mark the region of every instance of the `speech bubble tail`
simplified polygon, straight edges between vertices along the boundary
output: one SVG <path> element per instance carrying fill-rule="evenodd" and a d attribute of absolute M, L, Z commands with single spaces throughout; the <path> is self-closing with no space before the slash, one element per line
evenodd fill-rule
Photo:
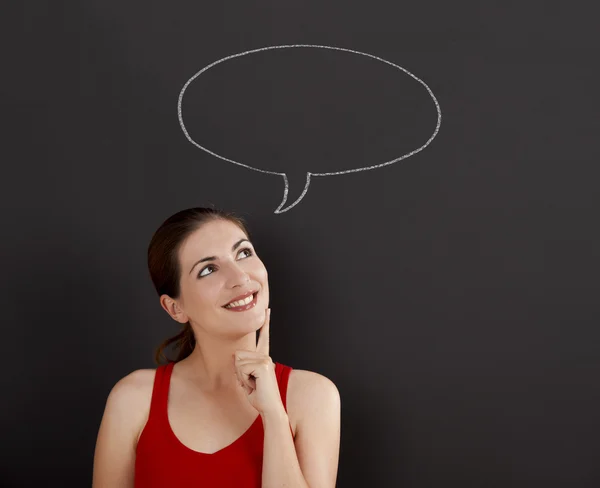
<path fill-rule="evenodd" d="M 299 203 L 303 198 L 308 190 L 309 184 L 310 184 L 311 174 L 310 172 L 297 172 L 293 173 L 288 177 L 289 172 L 282 174 L 284 181 L 284 194 L 283 199 L 278 208 L 273 212 L 277 214 L 285 212 L 289 210 Z M 291 179 L 294 183 L 294 188 L 299 187 L 296 182 L 301 180 L 305 180 L 304 188 L 301 194 L 296 199 L 293 203 L 282 209 L 289 197 L 290 193 L 290 185 L 289 183 Z"/>

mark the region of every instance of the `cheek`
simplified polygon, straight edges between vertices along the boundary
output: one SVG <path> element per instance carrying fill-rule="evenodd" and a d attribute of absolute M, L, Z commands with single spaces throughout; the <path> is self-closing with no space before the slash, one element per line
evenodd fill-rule
<path fill-rule="evenodd" d="M 268 287 L 268 273 L 265 267 L 261 265 L 257 271 L 257 276 L 265 288 Z"/>
<path fill-rule="evenodd" d="M 263 296 L 265 297 L 268 302 L 269 299 L 269 290 L 268 275 L 267 270 L 263 268 L 260 278 L 262 289 Z"/>
<path fill-rule="evenodd" d="M 195 307 L 200 313 L 204 310 L 211 309 L 219 305 L 221 297 L 218 292 L 218 288 L 213 286 L 203 286 L 203 284 L 198 284 L 194 289 L 194 295 L 193 299 L 195 304 Z"/>

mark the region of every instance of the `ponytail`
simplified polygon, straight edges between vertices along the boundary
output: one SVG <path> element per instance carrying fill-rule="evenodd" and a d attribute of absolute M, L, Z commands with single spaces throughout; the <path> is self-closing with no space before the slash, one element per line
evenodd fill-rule
<path fill-rule="evenodd" d="M 168 363 L 173 362 L 178 362 L 189 356 L 191 354 L 195 347 L 196 340 L 193 331 L 189 322 L 187 322 L 183 327 L 179 334 L 168 339 L 158 346 L 155 352 L 155 361 L 157 365 L 161 365 L 161 359 L 164 358 Z M 171 343 L 175 343 L 175 347 L 178 351 L 176 359 L 172 360 L 166 357 L 164 351 Z"/>

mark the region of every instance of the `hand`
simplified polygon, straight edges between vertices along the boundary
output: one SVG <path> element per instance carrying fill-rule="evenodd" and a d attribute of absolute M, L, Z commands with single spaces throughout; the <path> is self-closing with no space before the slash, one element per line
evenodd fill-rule
<path fill-rule="evenodd" d="M 275 372 L 275 366 L 269 354 L 269 345 L 270 307 L 266 314 L 265 320 L 260 330 L 258 340 L 255 351 L 235 350 L 234 365 L 237 378 L 245 392 L 251 405 L 262 415 L 272 412 L 279 412 L 284 410 Z"/>

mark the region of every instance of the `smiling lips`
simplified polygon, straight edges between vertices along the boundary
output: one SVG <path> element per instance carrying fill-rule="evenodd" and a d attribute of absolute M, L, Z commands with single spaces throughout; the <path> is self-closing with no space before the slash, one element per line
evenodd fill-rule
<path fill-rule="evenodd" d="M 256 304 L 258 292 L 249 292 L 248 294 L 242 295 L 242 299 L 238 298 L 232 301 L 228 305 L 222 306 L 226 309 L 232 311 L 244 311 L 253 308 Z M 231 306 L 231 304 L 235 304 L 235 306 Z"/>

